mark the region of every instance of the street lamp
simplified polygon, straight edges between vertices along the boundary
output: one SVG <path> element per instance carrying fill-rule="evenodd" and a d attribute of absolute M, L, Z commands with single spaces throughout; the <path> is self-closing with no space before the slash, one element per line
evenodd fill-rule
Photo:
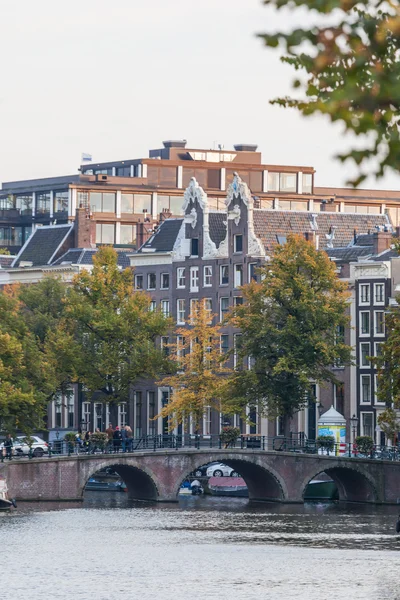
<path fill-rule="evenodd" d="M 355 441 L 357 429 L 358 422 L 359 420 L 355 413 L 350 419 L 350 423 L 352 430 L 353 438 L 353 442 Z"/>

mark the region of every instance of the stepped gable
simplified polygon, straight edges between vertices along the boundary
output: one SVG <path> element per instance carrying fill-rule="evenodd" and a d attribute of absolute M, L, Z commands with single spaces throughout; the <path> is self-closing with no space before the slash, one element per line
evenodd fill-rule
<path fill-rule="evenodd" d="M 271 252 L 278 242 L 278 236 L 286 237 L 291 234 L 303 235 L 314 232 L 311 225 L 313 221 L 313 215 L 316 215 L 315 219 L 318 228 L 314 231 L 319 237 L 319 249 L 324 250 L 329 247 L 329 241 L 326 236 L 334 233 L 334 237 L 331 241 L 333 247 L 344 248 L 350 245 L 354 239 L 354 230 L 359 234 L 368 234 L 377 227 L 391 226 L 388 217 L 384 215 L 379 215 L 321 212 L 303 212 L 281 211 L 262 209 L 254 209 L 254 227 L 256 235 L 260 238 L 266 250 Z"/>
<path fill-rule="evenodd" d="M 227 216 L 226 212 L 218 211 L 220 212 L 209 212 L 209 233 L 211 239 L 215 244 L 218 249 L 222 241 L 226 238 L 227 230 L 226 222 L 227 220 Z"/>
<path fill-rule="evenodd" d="M 161 224 L 154 235 L 142 245 L 138 251 L 138 253 L 154 252 L 172 252 L 174 245 L 184 219 L 167 219 L 161 223 Z"/>
<path fill-rule="evenodd" d="M 22 262 L 26 262 L 31 263 L 31 266 L 43 266 L 48 265 L 63 252 L 73 245 L 74 238 L 73 231 L 73 224 L 67 225 L 43 226 L 37 228 L 33 234 L 24 245 L 12 264 L 13 267 L 19 267 Z"/>

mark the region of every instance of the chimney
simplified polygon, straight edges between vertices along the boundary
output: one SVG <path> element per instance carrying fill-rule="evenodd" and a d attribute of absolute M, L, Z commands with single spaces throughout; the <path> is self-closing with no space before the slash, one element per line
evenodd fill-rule
<path fill-rule="evenodd" d="M 241 143 L 239 144 L 234 145 L 234 149 L 238 152 L 244 151 L 247 152 L 256 152 L 259 145 L 255 144 Z"/>
<path fill-rule="evenodd" d="M 86 208 L 81 205 L 76 211 L 74 227 L 75 233 L 75 248 L 94 248 L 95 246 L 96 223 L 90 216 Z"/>
<path fill-rule="evenodd" d="M 322 200 L 321 203 L 320 211 L 327 212 L 336 212 L 336 208 L 335 199 L 333 198 L 328 199 L 330 200 Z"/>
<path fill-rule="evenodd" d="M 373 242 L 374 254 L 379 254 L 390 248 L 392 241 L 392 233 L 387 231 L 377 231 L 373 233 Z"/>

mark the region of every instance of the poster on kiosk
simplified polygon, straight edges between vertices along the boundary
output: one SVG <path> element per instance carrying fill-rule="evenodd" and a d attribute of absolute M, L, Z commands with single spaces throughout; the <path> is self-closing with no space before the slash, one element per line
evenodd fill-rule
<path fill-rule="evenodd" d="M 329 410 L 320 417 L 318 421 L 318 436 L 332 436 L 335 440 L 335 449 L 327 453 L 331 456 L 343 454 L 345 453 L 346 443 L 346 419 L 332 406 Z M 318 452 L 322 454 L 327 454 L 326 449 L 320 448 Z"/>

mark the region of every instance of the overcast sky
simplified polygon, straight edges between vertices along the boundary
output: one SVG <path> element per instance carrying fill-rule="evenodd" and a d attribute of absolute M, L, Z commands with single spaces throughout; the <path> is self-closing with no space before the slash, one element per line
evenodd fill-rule
<path fill-rule="evenodd" d="M 0 1 L 1 34 L 0 123 L 0 181 L 76 173 L 82 151 L 92 153 L 95 162 L 148 156 L 148 149 L 160 147 L 162 140 L 186 138 L 190 147 L 211 148 L 218 142 L 228 149 L 239 142 L 258 143 L 265 163 L 315 166 L 317 173 L 316 185 L 343 185 L 350 172 L 332 157 L 349 145 L 339 126 L 333 126 L 322 118 L 304 119 L 298 113 L 269 105 L 268 99 L 289 92 L 290 68 L 279 63 L 278 52 L 264 48 L 256 33 L 279 26 L 275 12 L 261 5 L 261 0 L 112 0 L 34 0 Z M 392 175 L 378 182 L 368 181 L 369 187 L 400 189 L 400 177 Z"/>

